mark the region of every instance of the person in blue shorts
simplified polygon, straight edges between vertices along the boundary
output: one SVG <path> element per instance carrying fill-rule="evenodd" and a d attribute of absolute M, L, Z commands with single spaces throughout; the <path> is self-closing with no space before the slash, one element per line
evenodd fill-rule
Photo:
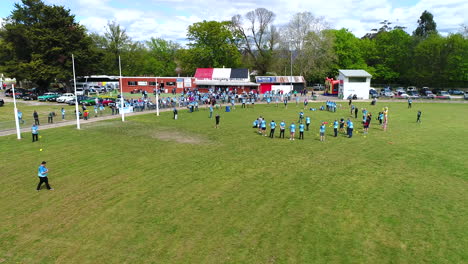
<path fill-rule="evenodd" d="M 280 133 L 279 138 L 283 138 L 284 139 L 285 130 L 286 124 L 284 121 L 284 119 L 280 124 Z"/>
<path fill-rule="evenodd" d="M 274 134 L 276 126 L 276 124 L 274 120 L 273 119 L 270 123 L 270 133 L 269 137 L 273 139 L 274 138 Z"/>
<path fill-rule="evenodd" d="M 334 137 L 337 137 L 338 131 L 338 126 L 339 124 L 337 120 L 335 120 L 333 124 L 334 132 Z"/>
<path fill-rule="evenodd" d="M 325 128 L 326 130 L 325 122 L 322 122 L 321 126 L 320 127 L 320 141 L 323 141 L 321 142 L 325 141 Z"/>
<path fill-rule="evenodd" d="M 299 125 L 299 130 L 300 134 L 299 139 L 302 139 L 303 141 L 304 137 L 304 131 L 305 125 L 301 122 Z"/>
<path fill-rule="evenodd" d="M 309 116 L 307 116 L 306 119 L 306 130 L 309 131 L 309 126 L 311 122 L 311 120 Z"/>

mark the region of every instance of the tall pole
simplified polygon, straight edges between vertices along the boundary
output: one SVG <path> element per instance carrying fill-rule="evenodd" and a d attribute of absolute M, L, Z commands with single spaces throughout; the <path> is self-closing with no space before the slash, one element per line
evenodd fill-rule
<path fill-rule="evenodd" d="M 73 74 L 74 78 L 74 84 L 75 102 L 75 110 L 77 122 L 77 129 L 80 129 L 79 110 L 78 105 L 78 101 L 77 96 L 78 98 L 76 87 L 76 82 L 75 67 L 74 60 L 74 56 L 72 53 Z"/>
<path fill-rule="evenodd" d="M 121 60 L 119 55 L 119 72 L 120 76 L 119 81 L 120 90 L 121 98 L 121 110 L 122 122 L 124 122 L 125 121 L 124 108 L 123 89 L 122 84 L 122 79 L 121 64 Z"/>
<path fill-rule="evenodd" d="M 20 126 L 19 127 L 18 112 L 16 102 L 15 91 L 14 84 L 12 84 L 13 99 L 14 105 L 14 113 L 16 129 L 17 135 L 17 139 L 21 139 Z"/>
<path fill-rule="evenodd" d="M 159 92 L 158 85 L 158 80 L 156 76 L 156 106 L 157 116 L 159 116 L 159 95 L 158 97 Z"/>
<path fill-rule="evenodd" d="M 291 54 L 290 54 L 291 56 L 290 61 L 291 59 L 290 68 L 291 82 L 290 86 L 291 84 L 291 90 L 292 88 L 291 93 L 292 93 L 294 89 L 293 86 L 293 76 L 292 72 L 293 66 L 292 61 L 293 55 L 292 53 L 293 49 L 291 44 L 290 50 L 291 48 Z M 292 40 L 291 43 L 292 44 Z"/>

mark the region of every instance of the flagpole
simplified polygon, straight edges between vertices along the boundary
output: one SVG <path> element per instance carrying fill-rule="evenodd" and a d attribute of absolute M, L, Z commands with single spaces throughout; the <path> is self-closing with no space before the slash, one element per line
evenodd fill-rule
<path fill-rule="evenodd" d="M 74 78 L 74 84 L 75 102 L 75 110 L 77 122 L 77 129 L 80 129 L 80 121 L 78 103 L 78 98 L 76 87 L 76 82 L 75 67 L 74 60 L 74 56 L 72 53 L 73 74 Z"/>
<path fill-rule="evenodd" d="M 156 106 L 157 116 L 159 116 L 159 90 L 157 80 L 157 76 L 156 79 Z"/>
<path fill-rule="evenodd" d="M 14 113 L 16 129 L 17 134 L 17 138 L 18 140 L 21 139 L 20 126 L 19 127 L 18 112 L 16 102 L 15 91 L 15 87 L 14 89 L 15 84 L 12 84 L 13 99 L 14 105 Z"/>
<path fill-rule="evenodd" d="M 124 111 L 124 101 L 123 96 L 122 79 L 121 64 L 121 60 L 119 55 L 119 72 L 120 76 L 119 81 L 120 90 L 121 98 L 121 109 L 120 109 L 122 117 L 122 122 L 126 121 L 125 120 Z"/>

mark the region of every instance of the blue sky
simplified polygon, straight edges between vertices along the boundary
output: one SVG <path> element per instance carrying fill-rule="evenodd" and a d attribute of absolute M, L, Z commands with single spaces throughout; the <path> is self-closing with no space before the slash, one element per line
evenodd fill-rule
<path fill-rule="evenodd" d="M 468 24 L 468 0 L 462 0 L 332 0 L 327 0 L 325 5 L 323 0 L 236 0 L 194 0 L 190 1 L 180 0 L 43 0 L 45 3 L 63 5 L 71 10 L 79 22 L 87 27 L 90 32 L 103 33 L 108 21 L 116 21 L 126 29 L 129 36 L 134 40 L 147 40 L 152 37 L 161 37 L 165 39 L 181 42 L 185 42 L 186 28 L 193 23 L 205 20 L 229 20 L 234 14 L 243 14 L 259 7 L 264 7 L 276 13 L 275 24 L 279 26 L 285 25 L 294 13 L 306 11 L 312 12 L 316 16 L 322 16 L 330 23 L 333 28 L 347 28 L 359 37 L 379 26 L 379 22 L 386 19 L 396 24 L 407 27 L 407 32 L 412 32 L 416 26 L 417 20 L 423 11 L 427 10 L 433 13 L 439 30 L 443 34 L 457 32 L 461 24 Z M 0 21 L 12 12 L 16 0 L 0 0 Z"/>

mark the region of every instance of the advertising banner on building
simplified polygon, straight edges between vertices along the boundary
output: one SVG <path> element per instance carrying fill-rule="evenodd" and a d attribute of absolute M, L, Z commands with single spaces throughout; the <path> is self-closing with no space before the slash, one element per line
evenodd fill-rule
<path fill-rule="evenodd" d="M 192 87 L 192 83 L 191 78 L 185 78 L 184 80 L 184 84 L 185 88 L 190 88 Z"/>
<path fill-rule="evenodd" d="M 259 83 L 276 83 L 277 81 L 276 82 L 276 77 L 274 76 L 269 76 L 267 77 L 256 77 L 256 82 Z"/>

